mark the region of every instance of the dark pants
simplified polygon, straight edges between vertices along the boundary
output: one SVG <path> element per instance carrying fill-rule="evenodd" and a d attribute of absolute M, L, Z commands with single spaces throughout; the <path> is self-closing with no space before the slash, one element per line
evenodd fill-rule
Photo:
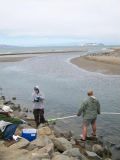
<path fill-rule="evenodd" d="M 38 127 L 40 123 L 45 123 L 44 113 L 44 109 L 34 109 L 33 112 L 35 120 L 36 126 L 37 127 Z"/>
<path fill-rule="evenodd" d="M 11 124 L 7 126 L 3 134 L 3 138 L 6 140 L 12 140 L 13 138 L 13 136 L 16 130 L 18 125 L 15 124 Z"/>

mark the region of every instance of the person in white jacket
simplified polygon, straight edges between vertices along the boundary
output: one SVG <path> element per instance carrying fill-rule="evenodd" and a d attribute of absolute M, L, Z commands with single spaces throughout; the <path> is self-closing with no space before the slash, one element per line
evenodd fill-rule
<path fill-rule="evenodd" d="M 46 122 L 44 116 L 44 102 L 45 98 L 43 94 L 39 91 L 39 87 L 37 86 L 35 86 L 34 89 L 34 91 L 32 95 L 33 101 L 33 112 L 35 120 L 36 126 L 37 128 L 40 124 L 41 123 L 45 123 Z"/>

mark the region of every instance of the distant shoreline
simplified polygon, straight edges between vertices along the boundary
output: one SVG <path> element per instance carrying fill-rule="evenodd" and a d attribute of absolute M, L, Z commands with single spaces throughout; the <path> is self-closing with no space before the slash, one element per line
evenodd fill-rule
<path fill-rule="evenodd" d="M 93 54 L 85 56 L 83 56 L 75 58 L 72 59 L 71 62 L 72 63 L 78 66 L 79 67 L 84 69 L 88 71 L 102 73 L 102 74 L 113 75 L 120 75 L 120 48 L 115 48 L 111 51 L 102 53 L 97 55 Z"/>
<path fill-rule="evenodd" d="M 64 50 L 56 51 L 58 50 L 54 51 L 43 51 L 35 52 L 37 51 L 29 52 L 24 52 L 12 53 L 6 54 L 8 53 L 4 54 L 6 53 L 1 53 L 0 56 L 5 56 L 10 55 L 8 56 L 13 55 L 24 55 L 33 54 L 31 55 L 36 54 L 41 54 L 54 53 L 61 53 L 74 52 L 80 52 L 83 50 L 79 49 L 81 50 Z"/>
<path fill-rule="evenodd" d="M 25 59 L 30 58 L 44 54 L 50 54 L 61 53 L 76 52 L 81 52 L 81 50 L 68 50 L 64 51 L 48 51 L 44 52 L 46 51 L 42 52 L 44 51 L 40 52 L 33 52 L 29 53 L 31 52 L 27 53 L 18 53 L 4 54 L 0 54 L 0 63 L 3 62 L 13 62 L 20 61 Z"/>

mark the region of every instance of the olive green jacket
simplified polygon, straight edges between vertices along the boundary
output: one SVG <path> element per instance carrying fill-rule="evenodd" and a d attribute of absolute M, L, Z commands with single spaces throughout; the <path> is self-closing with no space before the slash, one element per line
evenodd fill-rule
<path fill-rule="evenodd" d="M 5 120 L 3 121 L 9 122 L 13 124 L 22 124 L 22 121 L 20 119 L 11 117 L 4 114 L 1 114 L 0 112 L 0 120 Z"/>
<path fill-rule="evenodd" d="M 83 115 L 83 119 L 85 120 L 89 119 L 93 119 L 97 118 L 97 114 L 100 114 L 100 104 L 98 100 L 93 96 L 89 96 L 91 97 L 87 97 L 89 98 L 82 103 L 77 115 L 80 116 L 82 114 Z"/>

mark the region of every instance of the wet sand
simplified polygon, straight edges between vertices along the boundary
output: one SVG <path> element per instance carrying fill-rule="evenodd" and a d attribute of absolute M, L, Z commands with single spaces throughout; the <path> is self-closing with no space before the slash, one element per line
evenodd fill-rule
<path fill-rule="evenodd" d="M 0 63 L 3 62 L 14 62 L 23 60 L 27 58 L 30 58 L 37 55 L 33 55 L 29 54 L 30 55 L 0 55 Z"/>
<path fill-rule="evenodd" d="M 98 72 L 103 74 L 114 75 L 120 75 L 120 48 L 115 48 L 117 49 L 113 49 L 113 51 L 107 52 L 102 53 L 98 55 L 94 55 L 84 56 L 72 59 L 71 62 L 79 67 L 92 72 Z"/>
<path fill-rule="evenodd" d="M 57 53 L 55 54 L 59 53 L 63 53 L 76 52 L 80 52 L 83 50 L 63 50 L 61 51 L 48 51 L 38 52 L 24 53 L 19 53 L 15 54 L 17 53 L 5 54 L 0 54 L 0 63 L 3 62 L 14 62 L 24 60 L 24 59 L 33 57 L 38 56 L 42 54 L 53 54 Z"/>

